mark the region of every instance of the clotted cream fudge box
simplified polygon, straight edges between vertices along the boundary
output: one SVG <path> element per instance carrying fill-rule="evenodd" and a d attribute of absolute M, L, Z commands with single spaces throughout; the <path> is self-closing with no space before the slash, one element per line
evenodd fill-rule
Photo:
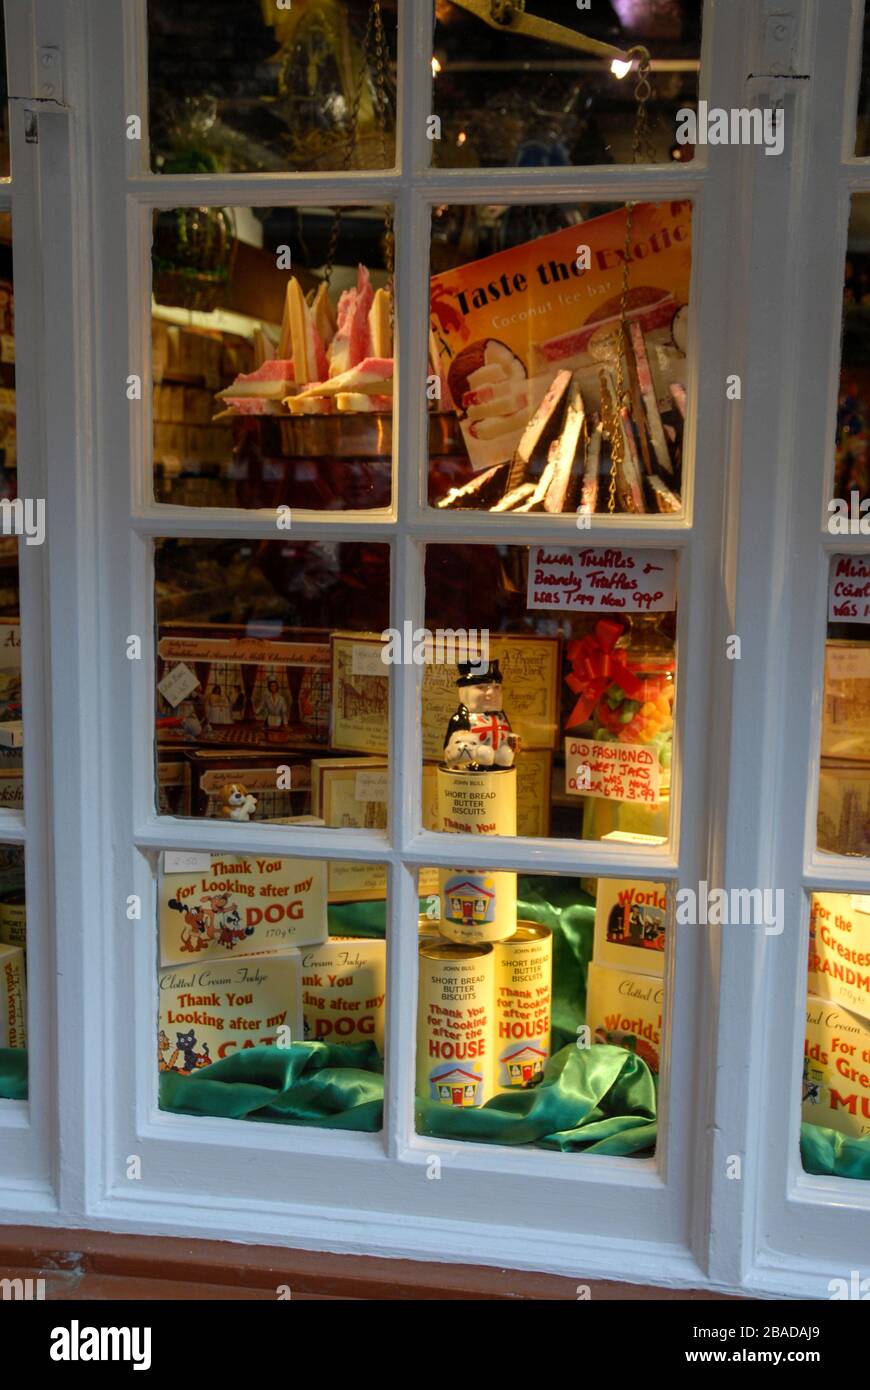
<path fill-rule="evenodd" d="M 870 1133 L 870 1029 L 865 1020 L 824 1000 L 810 996 L 807 1002 L 807 1022 L 804 1057 L 802 1101 L 802 1119 L 807 1123 L 833 1129 L 853 1137 L 861 1137 Z"/>
<path fill-rule="evenodd" d="M 302 974 L 302 1001 L 305 1039 L 313 1041 L 357 1044 L 374 1041 L 379 1053 L 383 1056 L 386 988 L 386 943 L 384 939 L 356 938 L 332 936 L 326 943 L 301 950 Z"/>
<path fill-rule="evenodd" d="M 294 947 L 322 942 L 327 936 L 326 862 L 322 861 L 272 857 L 267 855 L 199 855 L 200 866 L 178 870 L 178 856 L 164 854 L 159 886 L 160 964 L 166 966 L 192 960 L 218 959 L 258 953 L 277 954 Z"/>
<path fill-rule="evenodd" d="M 605 1043 L 625 1047 L 643 1059 L 654 1073 L 659 1072 L 662 1026 L 663 982 L 657 978 L 590 962 L 588 969 L 586 1009 L 586 1023 L 590 1030 L 592 1044 Z"/>
<path fill-rule="evenodd" d="M 828 1000 L 866 1019 L 870 1019 L 870 910 L 870 899 L 847 894 L 815 893 L 811 900 L 808 982 L 809 993 L 818 998 Z"/>
<path fill-rule="evenodd" d="M 303 1038 L 301 1003 L 301 956 L 293 949 L 280 956 L 239 956 L 220 961 L 196 961 L 159 970 L 159 1007 L 158 1070 L 189 1074 L 244 1049 L 268 1045 L 288 1045 Z"/>
<path fill-rule="evenodd" d="M 667 904 L 666 884 L 640 880 L 623 880 L 599 878 L 597 888 L 593 959 L 596 963 L 659 977 L 663 976 Z"/>
<path fill-rule="evenodd" d="M 0 1047 L 17 1048 L 26 1046 L 26 1000 L 24 951 L 19 947 L 0 943 Z"/>

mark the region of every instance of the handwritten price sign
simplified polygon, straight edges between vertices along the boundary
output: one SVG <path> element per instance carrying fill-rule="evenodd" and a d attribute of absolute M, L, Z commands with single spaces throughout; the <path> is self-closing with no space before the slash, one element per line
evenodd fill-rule
<path fill-rule="evenodd" d="M 656 750 L 646 745 L 567 738 L 565 744 L 566 794 L 654 805 L 660 801 L 661 770 Z"/>
<path fill-rule="evenodd" d="M 870 623 L 870 561 L 867 557 L 854 555 L 834 555 L 831 562 L 829 586 L 829 601 L 828 622 Z"/>
<path fill-rule="evenodd" d="M 676 579 L 676 554 L 668 551 L 629 550 L 601 547 L 559 551 L 543 546 L 532 546 L 530 550 L 527 592 L 527 606 L 531 609 L 598 611 L 625 611 L 639 613 L 672 611 L 675 607 Z"/>

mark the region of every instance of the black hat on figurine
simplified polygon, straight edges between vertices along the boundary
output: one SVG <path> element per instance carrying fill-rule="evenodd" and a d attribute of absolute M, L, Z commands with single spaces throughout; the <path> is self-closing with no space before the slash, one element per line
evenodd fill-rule
<path fill-rule="evenodd" d="M 503 684 L 503 677 L 499 668 L 499 659 L 494 659 L 484 668 L 483 661 L 458 663 L 459 678 L 456 683 L 459 688 L 487 684 Z"/>

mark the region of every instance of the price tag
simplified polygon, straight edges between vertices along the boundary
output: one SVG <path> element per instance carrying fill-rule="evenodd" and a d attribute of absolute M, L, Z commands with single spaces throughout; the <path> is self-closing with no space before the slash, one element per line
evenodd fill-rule
<path fill-rule="evenodd" d="M 164 856 L 164 873 L 191 873 L 210 872 L 212 860 L 210 853 L 206 852 L 183 851 L 173 852 L 165 851 Z"/>
<path fill-rule="evenodd" d="M 388 794 L 388 769 L 364 770 L 357 772 L 355 780 L 354 799 L 359 802 L 375 802 L 386 803 Z"/>
<path fill-rule="evenodd" d="M 174 709 L 200 684 L 197 677 L 184 662 L 179 662 L 168 673 L 158 685 L 158 689 Z"/>
<path fill-rule="evenodd" d="M 646 745 L 568 738 L 565 742 L 566 794 L 654 805 L 660 801 L 661 770 L 656 749 Z"/>
<path fill-rule="evenodd" d="M 676 583 L 676 555 L 670 551 L 632 550 L 605 546 L 561 551 L 549 546 L 530 547 L 526 606 L 534 610 L 649 613 L 672 611 L 675 607 Z"/>
<path fill-rule="evenodd" d="M 352 675 L 375 676 L 384 677 L 388 676 L 388 668 L 382 659 L 383 647 L 372 643 L 354 643 L 352 648 L 351 667 Z"/>

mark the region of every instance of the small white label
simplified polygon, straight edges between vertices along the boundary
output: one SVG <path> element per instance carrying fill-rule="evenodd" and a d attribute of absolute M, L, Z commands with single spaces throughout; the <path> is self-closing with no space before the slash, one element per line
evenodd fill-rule
<path fill-rule="evenodd" d="M 870 896 L 866 895 L 851 895 L 851 904 L 853 911 L 866 915 L 870 915 Z"/>
<path fill-rule="evenodd" d="M 212 859 L 209 852 L 173 852 L 165 851 L 164 856 L 164 873 L 191 873 L 210 872 Z"/>
<path fill-rule="evenodd" d="M 356 775 L 355 782 L 354 799 L 358 802 L 374 802 L 387 803 L 389 775 L 387 768 L 375 770 L 361 770 Z"/>
<path fill-rule="evenodd" d="M 197 677 L 185 663 L 181 662 L 174 666 L 159 684 L 158 689 L 174 709 L 200 684 Z"/>
<path fill-rule="evenodd" d="M 352 649 L 351 670 L 353 676 L 377 676 L 386 678 L 388 672 L 386 664 L 382 660 L 383 646 L 372 643 L 354 643 Z"/>
<path fill-rule="evenodd" d="M 833 680 L 856 679 L 870 679 L 870 648 L 860 648 L 850 647 L 842 648 L 831 646 L 826 651 L 827 668 L 829 679 Z"/>

